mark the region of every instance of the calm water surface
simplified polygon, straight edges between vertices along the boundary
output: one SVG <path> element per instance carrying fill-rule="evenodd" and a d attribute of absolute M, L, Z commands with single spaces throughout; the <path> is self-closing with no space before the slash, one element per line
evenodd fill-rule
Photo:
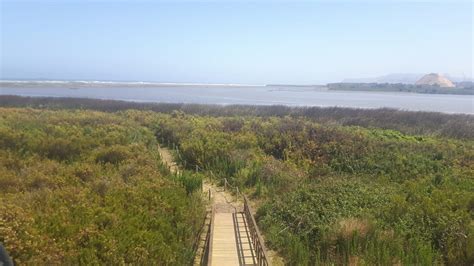
<path fill-rule="evenodd" d="M 374 108 L 387 107 L 405 110 L 422 111 L 430 111 L 452 113 L 461 113 L 474 114 L 474 96 L 466 95 L 413 94 L 409 93 L 374 92 L 353 92 L 331 91 L 308 88 L 257 87 L 183 86 L 161 87 L 109 87 L 59 88 L 50 88 L 46 87 L 36 88 L 12 88 L 4 87 L 0 88 L 0 94 L 7 95 L 57 97 L 74 97 L 121 100 L 145 102 L 189 103 L 212 104 L 286 105 L 291 106 L 331 106 L 365 108 Z"/>

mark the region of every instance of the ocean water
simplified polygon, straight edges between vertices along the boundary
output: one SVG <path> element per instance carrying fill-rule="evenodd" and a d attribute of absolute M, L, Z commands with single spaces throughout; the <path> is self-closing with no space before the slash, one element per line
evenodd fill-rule
<path fill-rule="evenodd" d="M 186 86 L 160 86 L 154 87 L 126 86 L 122 87 L 108 86 L 80 87 L 76 88 L 47 86 L 39 87 L 0 87 L 0 95 L 40 96 L 45 97 L 73 97 L 120 100 L 143 102 L 188 103 L 209 104 L 218 104 L 227 105 L 231 104 L 264 105 L 311 106 L 319 106 L 326 107 L 331 106 L 365 108 L 380 108 L 384 107 L 415 111 L 432 111 L 437 112 L 474 114 L 474 96 L 468 95 L 415 94 L 411 93 L 381 92 L 355 92 L 333 91 L 308 87 L 234 86 L 219 86 L 190 85 Z"/>

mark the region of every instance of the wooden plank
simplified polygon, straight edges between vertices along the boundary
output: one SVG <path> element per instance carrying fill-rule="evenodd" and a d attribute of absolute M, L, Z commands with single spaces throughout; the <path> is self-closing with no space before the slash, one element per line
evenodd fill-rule
<path fill-rule="evenodd" d="M 247 226 L 247 222 L 243 212 L 235 213 L 235 220 L 237 228 L 236 227 L 238 238 L 238 249 L 240 258 L 240 262 L 244 265 L 256 265 L 257 262 L 255 258 L 255 252 L 251 238 L 249 229 Z"/>
<path fill-rule="evenodd" d="M 236 237 L 234 221 L 233 217 L 233 213 L 216 213 L 214 217 L 213 231 L 212 248 L 212 254 L 211 265 L 222 265 L 227 266 L 236 265 L 240 265 L 239 257 L 237 247 L 237 241 Z"/>

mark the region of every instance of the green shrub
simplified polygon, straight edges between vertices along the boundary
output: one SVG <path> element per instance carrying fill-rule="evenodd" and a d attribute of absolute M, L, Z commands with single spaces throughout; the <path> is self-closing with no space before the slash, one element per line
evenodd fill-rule
<path fill-rule="evenodd" d="M 128 159 L 130 155 L 127 148 L 122 146 L 113 146 L 115 147 L 110 147 L 103 150 L 98 153 L 96 157 L 96 162 L 103 163 L 109 163 L 117 165 L 118 164 Z"/>

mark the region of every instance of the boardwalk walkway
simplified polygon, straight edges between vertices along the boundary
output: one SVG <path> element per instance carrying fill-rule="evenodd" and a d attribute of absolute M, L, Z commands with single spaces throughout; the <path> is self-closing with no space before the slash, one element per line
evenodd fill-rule
<path fill-rule="evenodd" d="M 211 265 L 256 265 L 257 263 L 255 256 L 255 251 L 252 242 L 248 226 L 243 212 L 239 212 L 235 213 L 215 213 L 214 222 L 213 224 L 212 249 L 210 253 L 212 257 L 210 259 Z"/>
<path fill-rule="evenodd" d="M 224 186 L 217 194 L 224 198 L 226 202 L 214 202 L 210 227 L 210 237 L 208 251 L 208 265 L 269 265 L 268 257 L 266 253 L 264 244 L 257 227 L 247 198 L 236 190 L 237 197 L 232 197 L 225 189 L 231 187 L 224 178 Z"/>
<path fill-rule="evenodd" d="M 256 228 L 251 212 L 247 201 L 243 196 L 235 197 L 224 188 L 228 185 L 223 187 L 219 187 L 212 183 L 204 182 L 203 187 L 203 191 L 211 195 L 211 205 L 212 210 L 211 215 L 207 246 L 205 248 L 208 252 L 203 252 L 202 256 L 206 256 L 206 259 L 197 259 L 200 264 L 229 266 L 234 265 L 269 265 L 267 259 L 263 242 Z M 170 169 L 173 173 L 179 170 L 168 149 L 164 148 L 160 148 L 160 153 L 163 161 Z"/>

